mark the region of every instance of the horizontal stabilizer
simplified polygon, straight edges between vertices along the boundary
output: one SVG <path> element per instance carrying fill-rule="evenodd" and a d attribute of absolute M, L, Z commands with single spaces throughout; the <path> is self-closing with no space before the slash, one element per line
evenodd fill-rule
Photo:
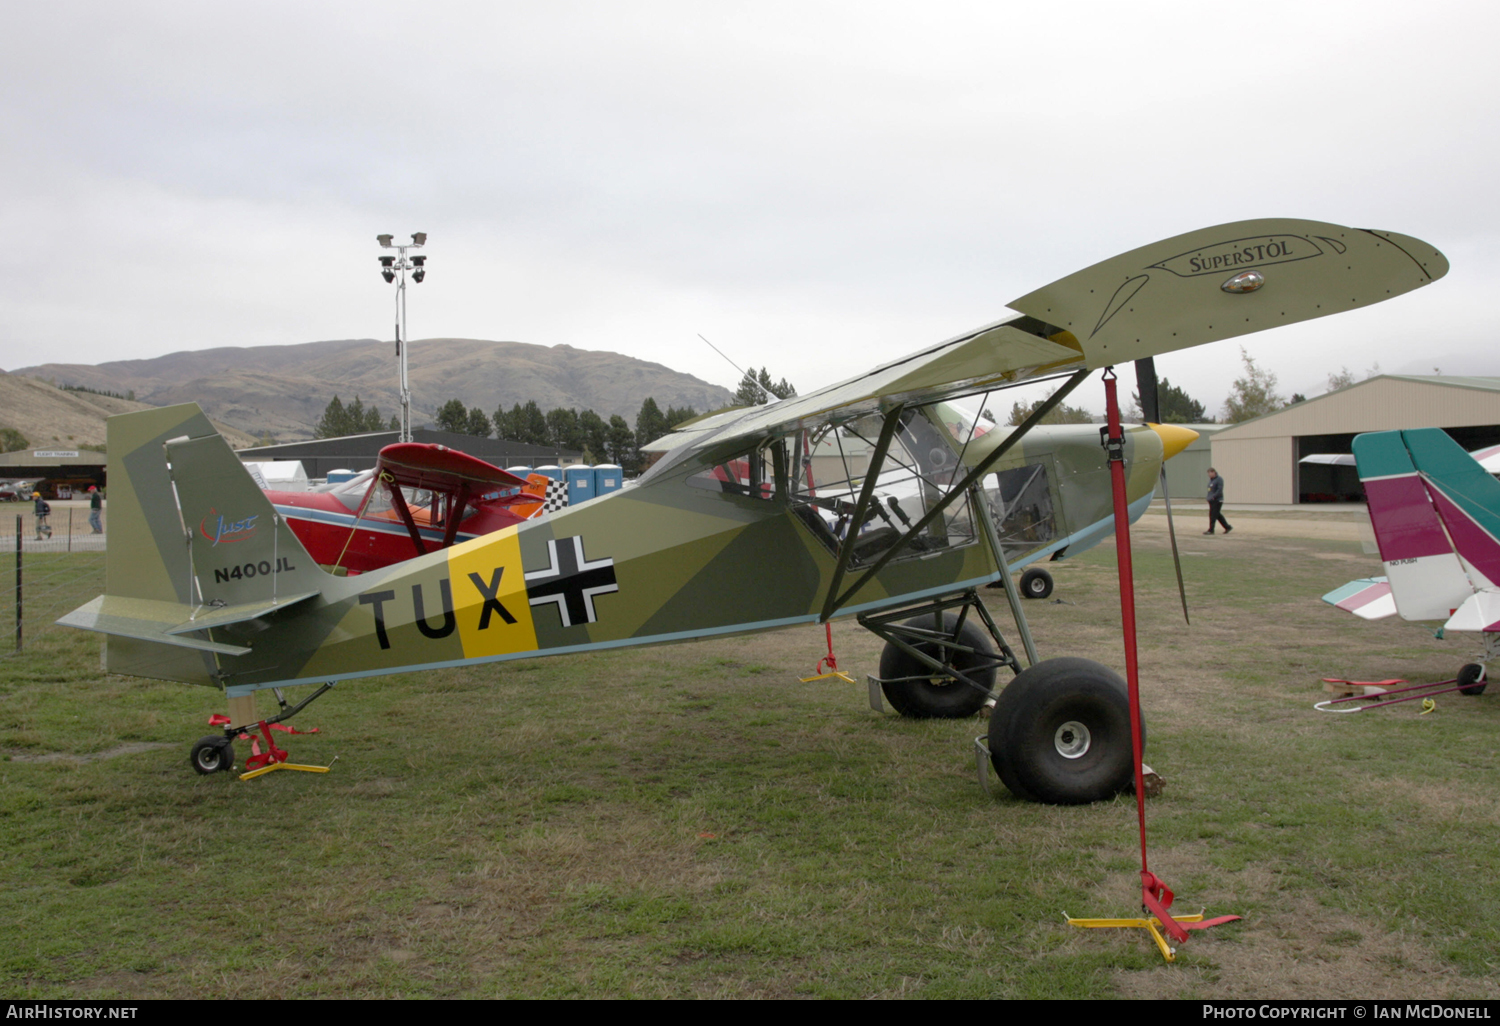
<path fill-rule="evenodd" d="M 253 602 L 233 606 L 211 607 L 201 607 L 193 617 L 166 631 L 169 635 L 181 635 L 201 630 L 254 620 L 273 612 L 283 610 L 320 595 L 320 592 L 309 592 L 277 600 Z"/>
<path fill-rule="evenodd" d="M 1475 593 L 1458 608 L 1444 626 L 1446 630 L 1465 631 L 1500 631 L 1500 593 L 1486 591 Z"/>
<path fill-rule="evenodd" d="M 1397 611 L 1391 588 L 1385 577 L 1355 580 L 1321 597 L 1323 601 L 1367 620 L 1379 619 L 1395 615 Z"/>
<path fill-rule="evenodd" d="M 57 620 L 58 624 L 110 635 L 231 656 L 249 654 L 251 648 L 226 644 L 169 633 L 169 629 L 182 623 L 184 615 L 191 611 L 181 604 L 163 601 L 102 595 Z"/>

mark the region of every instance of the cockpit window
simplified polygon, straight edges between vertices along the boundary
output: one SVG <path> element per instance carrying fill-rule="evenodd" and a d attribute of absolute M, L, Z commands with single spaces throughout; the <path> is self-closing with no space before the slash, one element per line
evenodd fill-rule
<path fill-rule="evenodd" d="M 850 567 L 868 565 L 881 557 L 958 482 L 966 471 L 955 450 L 925 409 L 906 413 L 879 470 L 870 503 L 860 523 L 853 523 L 859 497 L 867 478 L 881 428 L 881 417 L 871 416 L 839 426 L 825 426 L 790 436 L 779 443 L 787 446 L 788 492 L 795 514 L 833 552 L 853 533 L 856 539 Z M 910 559 L 975 543 L 977 535 L 967 495 L 949 506 L 902 549 L 895 560 Z"/>
<path fill-rule="evenodd" d="M 1006 561 L 1012 561 L 1058 538 L 1058 527 L 1049 486 L 1047 465 L 1041 461 L 987 475 L 985 479 L 985 494 Z"/>

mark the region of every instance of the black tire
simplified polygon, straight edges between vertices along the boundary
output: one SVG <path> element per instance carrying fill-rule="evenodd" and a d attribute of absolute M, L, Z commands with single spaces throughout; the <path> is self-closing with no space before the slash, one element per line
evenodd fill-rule
<path fill-rule="evenodd" d="M 190 756 L 191 765 L 197 774 L 204 775 L 232 769 L 235 757 L 231 741 L 221 735 L 201 737 L 192 748 Z"/>
<path fill-rule="evenodd" d="M 887 643 L 881 657 L 879 676 L 885 680 L 920 676 L 925 679 L 881 684 L 885 698 L 898 713 L 909 718 L 965 718 L 976 714 L 990 696 L 953 677 L 936 674 L 927 666 L 895 645 Z M 994 652 L 990 637 L 983 627 L 971 620 L 966 620 L 957 642 L 976 650 L 974 654 L 956 653 L 950 665 L 993 693 L 997 667 L 972 669 L 986 662 L 993 662 Z M 930 614 L 907 621 L 904 626 L 934 629 L 934 620 Z M 929 641 L 912 646 L 941 659 L 941 647 Z M 957 622 L 957 614 L 944 614 L 943 629 L 951 634 Z"/>
<path fill-rule="evenodd" d="M 1018 798 L 1052 804 L 1083 804 L 1107 799 L 1133 785 L 1134 769 L 1127 683 L 1109 668 L 1089 660 L 1069 657 L 1046 660 L 1022 672 L 1001 692 L 989 723 L 989 745 L 992 763 L 1003 784 Z M 1143 752 L 1146 727 L 1142 721 Z"/>
<path fill-rule="evenodd" d="M 1477 696 L 1483 694 L 1487 685 L 1487 677 L 1484 667 L 1479 664 L 1471 663 L 1462 667 L 1458 675 L 1457 682 L 1460 693 L 1469 696 Z"/>
<path fill-rule="evenodd" d="M 1054 583 L 1050 573 L 1044 569 L 1034 567 L 1026 570 L 1022 575 L 1020 581 L 1020 592 L 1023 597 L 1029 599 L 1045 599 L 1052 594 Z"/>

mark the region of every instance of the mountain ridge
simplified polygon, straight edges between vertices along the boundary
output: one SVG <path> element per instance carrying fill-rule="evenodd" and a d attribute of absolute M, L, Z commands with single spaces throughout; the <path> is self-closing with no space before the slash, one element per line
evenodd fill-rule
<path fill-rule="evenodd" d="M 96 364 L 50 363 L 15 369 L 10 374 L 119 393 L 133 392 L 137 400 L 156 407 L 194 400 L 211 418 L 258 437 L 268 434 L 284 441 L 310 437 L 329 402 L 336 394 L 346 406 L 358 395 L 366 408 L 376 405 L 385 419 L 399 411 L 394 343 L 365 339 L 341 339 L 258 347 L 220 347 Z M 413 424 L 432 423 L 438 408 L 454 397 L 492 417 L 497 407 L 535 400 L 544 411 L 559 406 L 594 411 L 607 419 L 617 413 L 632 424 L 643 400 L 651 396 L 661 408 L 691 406 L 701 412 L 729 404 L 732 391 L 659 364 L 612 352 L 506 341 L 444 338 L 408 342 L 408 373 L 413 395 Z"/>

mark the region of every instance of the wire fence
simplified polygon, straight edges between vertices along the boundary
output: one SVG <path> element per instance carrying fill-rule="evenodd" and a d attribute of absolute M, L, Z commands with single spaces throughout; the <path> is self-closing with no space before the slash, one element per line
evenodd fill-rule
<path fill-rule="evenodd" d="M 51 535 L 38 531 L 34 515 L 22 514 L 0 520 L 0 557 L 6 568 L 0 575 L 0 629 L 6 633 L 0 643 L 0 658 L 14 655 L 50 632 L 62 630 L 53 621 L 105 591 L 105 534 L 93 534 L 85 510 L 63 510 L 54 513 Z"/>

